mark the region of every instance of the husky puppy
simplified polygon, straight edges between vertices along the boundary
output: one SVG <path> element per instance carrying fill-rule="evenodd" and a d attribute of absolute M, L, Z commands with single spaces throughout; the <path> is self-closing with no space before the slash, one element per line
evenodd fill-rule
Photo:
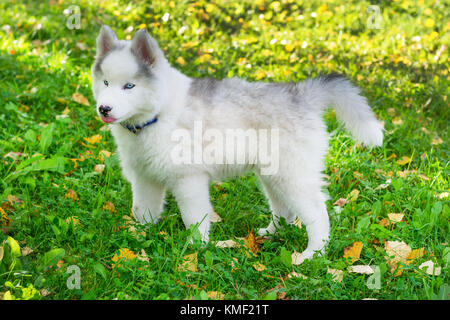
<path fill-rule="evenodd" d="M 322 116 L 324 109 L 329 106 L 333 107 L 338 118 L 357 140 L 368 146 L 381 146 L 383 138 L 382 127 L 359 90 L 342 76 L 330 76 L 307 80 L 299 83 L 281 83 L 249 82 L 236 78 L 218 80 L 210 78 L 193 79 L 171 67 L 157 43 L 145 30 L 139 30 L 131 41 L 118 40 L 114 32 L 108 26 L 103 26 L 97 39 L 96 59 L 92 69 L 92 90 L 97 103 L 96 110 L 103 122 L 108 123 L 116 143 L 123 174 L 131 184 L 133 197 L 133 216 L 141 223 L 156 223 L 161 217 L 166 190 L 170 190 L 178 203 L 185 226 L 197 225 L 203 240 L 207 242 L 210 226 L 209 216 L 213 211 L 209 195 L 210 181 L 229 178 L 253 170 L 259 177 L 273 213 L 273 219 L 268 227 L 260 230 L 260 234 L 269 234 L 275 232 L 281 217 L 291 224 L 297 216 L 307 228 L 308 244 L 302 255 L 310 259 L 317 250 L 322 253 L 329 238 L 330 228 L 325 202 L 326 197 L 322 191 L 323 183 L 324 158 L 328 148 L 328 136 Z M 180 162 L 174 161 L 174 150 L 180 147 L 180 142 L 173 138 L 173 133 L 181 131 L 194 134 L 195 123 L 201 123 L 203 130 L 213 129 L 216 134 L 225 133 L 229 129 L 254 130 L 277 130 L 278 135 L 277 148 L 279 155 L 278 169 L 270 174 L 261 174 L 262 164 L 250 156 L 250 151 L 254 146 L 245 149 L 246 163 L 229 163 L 223 160 L 208 164 L 204 161 Z"/>

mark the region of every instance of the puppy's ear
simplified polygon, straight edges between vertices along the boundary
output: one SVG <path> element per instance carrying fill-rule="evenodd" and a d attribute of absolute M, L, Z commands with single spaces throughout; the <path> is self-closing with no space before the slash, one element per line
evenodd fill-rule
<path fill-rule="evenodd" d="M 148 65 L 153 66 L 162 55 L 162 53 L 157 43 L 154 39 L 150 37 L 145 29 L 140 29 L 142 30 L 137 31 L 131 42 L 131 51 L 139 58 Z"/>
<path fill-rule="evenodd" d="M 97 38 L 97 57 L 101 57 L 107 54 L 110 50 L 114 49 L 116 45 L 117 37 L 113 30 L 109 27 L 105 25 L 103 25 Z"/>

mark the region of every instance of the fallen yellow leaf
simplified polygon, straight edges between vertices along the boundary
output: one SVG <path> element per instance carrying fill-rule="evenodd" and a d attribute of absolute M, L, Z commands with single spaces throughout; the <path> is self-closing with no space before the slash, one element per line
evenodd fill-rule
<path fill-rule="evenodd" d="M 79 224 L 79 220 L 77 216 L 73 216 L 66 218 L 65 222 L 66 221 L 68 223 L 72 223 L 74 226 Z"/>
<path fill-rule="evenodd" d="M 245 245 L 256 257 L 257 252 L 261 251 L 257 242 L 254 234 L 252 230 L 244 240 Z"/>
<path fill-rule="evenodd" d="M 124 261 L 131 260 L 135 259 L 137 256 L 135 253 L 127 248 L 123 248 L 119 249 L 119 255 L 115 254 L 112 258 L 112 261 L 117 263 L 120 260 Z M 116 267 L 116 264 L 112 264 L 112 268 L 114 268 Z M 117 265 L 118 266 L 120 266 L 120 264 Z"/>
<path fill-rule="evenodd" d="M 346 258 L 351 258 L 351 262 L 352 264 L 358 260 L 359 260 L 361 251 L 362 251 L 363 245 L 363 243 L 358 241 L 356 242 L 355 242 L 351 245 L 345 248 L 344 249 L 344 253 L 343 257 Z"/>
<path fill-rule="evenodd" d="M 84 138 L 82 138 L 86 141 L 91 144 L 95 144 L 99 143 L 102 139 L 102 135 L 98 134 L 90 137 Z"/>
<path fill-rule="evenodd" d="M 350 199 L 349 197 L 349 201 L 356 201 L 359 195 L 360 191 L 357 189 L 355 189 L 351 191 L 349 195 Z"/>
<path fill-rule="evenodd" d="M 254 266 L 252 267 L 256 268 L 254 269 L 260 272 L 266 269 L 266 268 L 267 267 L 262 264 L 258 262 L 252 265 Z"/>
<path fill-rule="evenodd" d="M 223 300 L 224 298 L 224 294 L 217 291 L 208 291 L 207 294 L 208 298 L 214 300 Z"/>
<path fill-rule="evenodd" d="M 401 165 L 405 165 L 411 162 L 411 158 L 407 156 L 403 156 L 401 159 L 397 160 L 397 164 Z"/>
<path fill-rule="evenodd" d="M 110 152 L 106 150 L 101 150 L 99 153 L 98 159 L 102 162 L 106 161 L 105 160 L 105 158 L 109 158 L 111 156 L 111 152 Z"/>
<path fill-rule="evenodd" d="M 65 195 L 64 197 L 67 199 L 72 199 L 74 201 L 78 201 L 79 199 L 76 192 L 74 190 L 70 189 L 69 189 Z"/>
<path fill-rule="evenodd" d="M 107 202 L 103 205 L 102 209 L 105 210 L 110 211 L 112 213 L 116 212 L 115 206 L 112 202 L 108 201 L 105 201 Z"/>
<path fill-rule="evenodd" d="M 0 206 L 0 226 L 9 226 L 12 221 L 8 216 L 6 212 Z"/>
<path fill-rule="evenodd" d="M 294 271 L 288 275 L 288 278 L 296 277 L 304 279 L 308 279 L 307 276 L 304 275 L 296 272 Z"/>
<path fill-rule="evenodd" d="M 179 56 L 176 60 L 177 63 L 184 66 L 186 63 L 186 62 L 183 57 Z"/>
<path fill-rule="evenodd" d="M 415 249 L 410 252 L 407 257 L 407 264 L 409 265 L 415 261 L 413 260 L 415 260 L 424 256 L 425 254 L 425 248 L 418 248 L 420 249 Z"/>

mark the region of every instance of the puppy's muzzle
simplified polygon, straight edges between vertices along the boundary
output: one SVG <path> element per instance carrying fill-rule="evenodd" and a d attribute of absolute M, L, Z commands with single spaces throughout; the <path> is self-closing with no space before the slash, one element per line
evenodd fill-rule
<path fill-rule="evenodd" d="M 108 117 L 109 114 L 112 109 L 110 106 L 104 105 L 100 105 L 99 108 L 99 113 L 105 117 Z"/>

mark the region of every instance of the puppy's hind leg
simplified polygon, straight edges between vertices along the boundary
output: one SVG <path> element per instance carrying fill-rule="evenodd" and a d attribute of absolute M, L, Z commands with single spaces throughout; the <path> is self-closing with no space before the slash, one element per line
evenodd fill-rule
<path fill-rule="evenodd" d="M 308 259 L 312 258 L 316 251 L 323 253 L 329 238 L 330 227 L 328 215 L 325 204 L 325 196 L 321 190 L 320 175 L 317 175 L 318 181 L 314 180 L 310 180 L 298 177 L 292 172 L 287 180 L 273 177 L 261 177 L 266 180 L 265 185 L 268 185 L 268 181 L 271 181 L 270 188 L 272 194 L 271 197 L 271 205 L 276 204 L 282 210 L 274 213 L 274 223 L 270 224 L 267 231 L 275 230 L 276 224 L 276 216 L 283 215 L 292 222 L 297 215 L 306 227 L 308 238 L 308 244 L 306 250 L 302 253 L 304 257 Z M 277 199 L 273 202 L 272 199 Z"/>
<path fill-rule="evenodd" d="M 269 201 L 269 203 L 272 213 L 272 219 L 268 227 L 259 229 L 258 234 L 263 235 L 271 234 L 275 233 L 277 228 L 279 228 L 279 224 L 280 218 L 284 218 L 288 224 L 292 223 L 295 219 L 295 215 L 289 209 L 279 198 L 276 192 L 272 186 L 272 181 L 268 178 L 260 175 L 260 180 L 263 186 L 266 195 Z"/>
<path fill-rule="evenodd" d="M 310 190 L 306 184 L 303 192 L 302 197 L 297 199 L 294 205 L 298 210 L 298 215 L 306 227 L 306 229 L 308 236 L 308 243 L 307 247 L 302 254 L 306 259 L 311 259 L 317 250 L 320 254 L 324 253 L 325 247 L 329 241 L 330 227 L 329 219 L 325 203 L 325 197 L 320 189 L 312 187 Z"/>

